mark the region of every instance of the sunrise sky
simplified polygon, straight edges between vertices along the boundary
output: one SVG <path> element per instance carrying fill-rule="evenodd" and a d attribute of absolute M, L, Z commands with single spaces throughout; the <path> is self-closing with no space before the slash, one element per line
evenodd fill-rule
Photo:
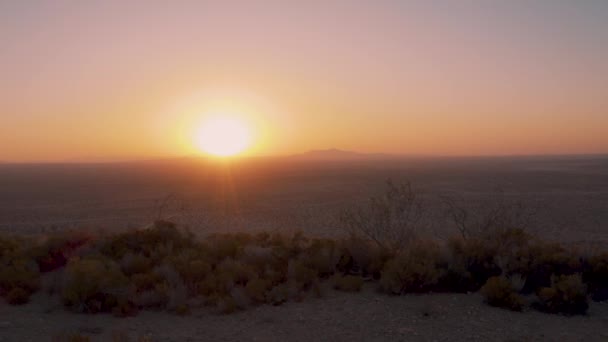
<path fill-rule="evenodd" d="M 251 143 L 245 155 L 278 155 L 332 147 L 363 152 L 447 155 L 608 153 L 608 1 L 310 1 L 48 1 L 0 1 L 0 161 L 124 160 L 188 155 L 201 152 L 196 142 L 206 119 L 215 116 L 236 117 L 251 132 Z"/>

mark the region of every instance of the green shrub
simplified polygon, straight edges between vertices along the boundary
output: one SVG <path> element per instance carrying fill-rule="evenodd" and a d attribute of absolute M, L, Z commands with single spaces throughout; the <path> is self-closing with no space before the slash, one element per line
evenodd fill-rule
<path fill-rule="evenodd" d="M 21 305 L 26 303 L 29 301 L 30 293 L 27 291 L 21 288 L 17 287 L 15 287 L 7 293 L 6 298 L 7 303 L 11 304 L 12 305 Z"/>
<path fill-rule="evenodd" d="M 336 275 L 333 279 L 333 287 L 338 290 L 348 292 L 359 292 L 362 287 L 364 282 L 363 278 L 359 276 L 347 275 Z"/>
<path fill-rule="evenodd" d="M 442 270 L 440 268 L 441 258 L 439 246 L 434 243 L 425 241 L 418 241 L 412 244 L 408 249 L 387 262 L 382 272 L 380 280 L 380 290 L 387 293 L 394 294 L 402 294 L 412 292 L 422 292 L 427 291 L 436 286 L 442 274 Z"/>
<path fill-rule="evenodd" d="M 516 311 L 522 311 L 524 304 L 524 299 L 514 290 L 510 281 L 506 278 L 502 276 L 496 276 L 488 279 L 485 285 L 481 289 L 481 294 L 484 296 L 486 303 L 492 306 L 501 307 Z"/>
<path fill-rule="evenodd" d="M 537 305 L 542 311 L 553 313 L 563 313 L 568 315 L 581 314 L 585 314 L 588 308 L 586 286 L 583 282 L 579 274 L 565 276 L 565 275 L 552 277 L 552 286 L 543 288 L 538 293 L 538 297 L 539 301 Z"/>

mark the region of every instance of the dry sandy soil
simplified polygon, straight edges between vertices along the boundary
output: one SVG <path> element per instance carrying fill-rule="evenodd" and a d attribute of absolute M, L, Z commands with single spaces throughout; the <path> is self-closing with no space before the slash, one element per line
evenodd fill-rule
<path fill-rule="evenodd" d="M 575 157 L 427 158 L 370 159 L 330 161 L 282 158 L 254 159 L 236 162 L 232 165 L 219 165 L 196 159 L 181 159 L 160 161 L 107 164 L 46 164 L 36 165 L 0 164 L 0 231 L 37 232 L 70 227 L 108 230 L 142 226 L 151 222 L 159 215 L 159 203 L 170 194 L 172 198 L 161 214 L 191 226 L 195 232 L 275 230 L 301 230 L 310 235 L 331 235 L 337 232 L 335 220 L 342 208 L 366 201 L 370 196 L 382 193 L 385 179 L 410 180 L 425 199 L 433 234 L 450 235 L 456 232 L 451 222 L 445 220 L 445 211 L 439 198 L 444 195 L 456 195 L 469 205 L 492 202 L 497 187 L 503 188 L 506 198 L 520 201 L 537 212 L 532 232 L 547 238 L 567 242 L 608 244 L 608 156 L 579 156 Z"/>
<path fill-rule="evenodd" d="M 323 298 L 308 298 L 298 303 L 292 302 L 276 307 L 267 305 L 228 315 L 222 315 L 206 309 L 198 309 L 184 317 L 162 312 L 141 312 L 135 317 L 117 318 L 107 314 L 89 315 L 74 314 L 55 306 L 39 294 L 33 303 L 18 307 L 0 306 L 0 341 L 47 341 L 63 333 L 77 332 L 90 337 L 94 341 L 110 341 L 117 336 L 127 336 L 134 340 L 146 336 L 152 341 L 604 341 L 608 340 L 608 303 L 592 303 L 586 316 L 567 317 L 542 313 L 531 310 L 521 313 L 491 307 L 482 303 L 482 298 L 476 294 L 447 294 L 413 295 L 394 297 L 378 294 L 369 287 L 361 293 L 344 293 L 327 290 Z"/>

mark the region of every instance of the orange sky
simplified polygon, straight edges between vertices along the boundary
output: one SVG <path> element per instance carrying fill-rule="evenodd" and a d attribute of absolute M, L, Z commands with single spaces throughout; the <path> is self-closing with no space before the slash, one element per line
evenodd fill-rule
<path fill-rule="evenodd" d="M 197 153 L 192 134 L 207 114 L 225 113 L 238 115 L 253 128 L 256 143 L 246 152 L 251 155 L 286 154 L 333 147 L 364 152 L 446 155 L 608 153 L 608 2 L 598 2 L 526 1 L 399 2 L 383 1 L 360 4 L 344 1 L 288 5 L 283 1 L 259 1 L 210 3 L 137 1 L 77 2 L 49 1 L 0 3 L 0 153 L 0 161 L 118 160 L 164 157 Z"/>

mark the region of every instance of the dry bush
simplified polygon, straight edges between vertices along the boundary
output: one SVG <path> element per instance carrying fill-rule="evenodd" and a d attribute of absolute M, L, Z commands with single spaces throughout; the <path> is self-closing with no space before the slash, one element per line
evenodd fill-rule
<path fill-rule="evenodd" d="M 74 259 L 69 262 L 66 268 L 64 282 L 62 292 L 62 299 L 64 304 L 71 309 L 78 312 L 90 313 L 111 311 L 116 307 L 122 311 L 128 304 L 131 291 L 131 286 L 128 279 L 120 270 L 119 266 L 112 261 L 106 258 L 87 258 L 85 259 Z"/>
<path fill-rule="evenodd" d="M 256 303 L 264 303 L 266 300 L 266 293 L 270 290 L 272 286 L 271 282 L 265 279 L 259 278 L 255 278 L 250 280 L 245 287 L 245 292 L 252 301 Z"/>
<path fill-rule="evenodd" d="M 14 256 L 12 257 L 6 257 L 0 260 L 0 294 L 4 295 L 14 289 L 19 288 L 31 294 L 40 288 L 40 274 L 37 266 L 33 260 L 20 256 Z"/>
<path fill-rule="evenodd" d="M 518 200 L 511 199 L 506 196 L 503 189 L 497 187 L 493 196 L 482 201 L 476 202 L 460 197 L 453 195 L 442 196 L 441 200 L 445 208 L 445 214 L 454 225 L 461 237 L 465 239 L 483 234 L 491 233 L 494 229 L 527 229 L 534 221 L 538 212 L 538 205 L 526 204 Z"/>
<path fill-rule="evenodd" d="M 588 308 L 587 293 L 587 287 L 583 282 L 579 274 L 564 276 L 556 276 L 552 277 L 552 286 L 543 288 L 538 293 L 538 300 L 537 307 L 543 311 L 553 313 L 561 313 L 569 315 L 581 314 L 585 314 Z"/>
<path fill-rule="evenodd" d="M 556 243 L 548 243 L 541 241 L 536 241 L 529 246 L 528 258 L 529 262 L 527 270 L 520 272 L 527 276 L 527 280 L 524 289 L 524 293 L 532 293 L 543 287 L 548 287 L 552 285 L 552 275 L 570 275 L 584 271 L 581 258 L 572 250 L 566 248 Z"/>
<path fill-rule="evenodd" d="M 333 279 L 333 285 L 334 289 L 341 291 L 348 292 L 359 292 L 362 287 L 364 282 L 363 278 L 359 276 L 347 275 L 335 275 Z"/>
<path fill-rule="evenodd" d="M 374 242 L 381 248 L 394 252 L 402 250 L 415 236 L 417 230 L 421 229 L 426 213 L 421 196 L 412 187 L 411 183 L 396 184 L 389 179 L 386 183 L 386 190 L 383 195 L 371 198 L 367 207 L 352 208 L 343 212 L 340 217 L 340 223 L 343 229 L 352 236 L 368 239 Z"/>
<path fill-rule="evenodd" d="M 409 249 L 402 252 L 388 261 L 384 267 L 380 280 L 380 290 L 384 292 L 396 295 L 413 292 L 424 292 L 433 289 L 438 283 L 443 273 L 440 247 L 433 242 L 420 240 L 415 243 L 411 244 Z"/>
<path fill-rule="evenodd" d="M 390 256 L 388 250 L 382 248 L 368 240 L 357 238 L 352 236 L 339 242 L 341 254 L 337 267 L 338 270 L 344 273 L 350 273 L 372 278 L 379 279 L 382 270 L 386 262 Z"/>
<path fill-rule="evenodd" d="M 124 274 L 128 276 L 139 273 L 146 273 L 152 270 L 152 261 L 147 257 L 141 254 L 134 254 L 128 251 L 122 258 L 120 262 L 121 269 Z"/>
<path fill-rule="evenodd" d="M 532 271 L 536 256 L 531 248 L 531 237 L 521 229 L 512 228 L 510 229 L 498 229 L 467 238 L 455 237 L 448 240 L 446 260 L 447 264 L 447 271 L 441 281 L 443 289 L 449 291 L 461 292 L 478 290 L 489 278 L 503 274 L 507 275 L 519 274 L 526 278 Z"/>
<path fill-rule="evenodd" d="M 267 303 L 277 306 L 282 304 L 286 302 L 289 298 L 289 289 L 287 284 L 281 284 L 274 287 L 268 292 L 267 297 Z"/>
<path fill-rule="evenodd" d="M 309 289 L 312 284 L 317 278 L 318 274 L 314 269 L 307 267 L 305 263 L 299 260 L 291 259 L 288 264 L 288 279 L 295 281 L 299 289 L 304 290 Z"/>
<path fill-rule="evenodd" d="M 74 254 L 76 250 L 91 241 L 92 237 L 84 231 L 68 231 L 49 236 L 41 243 L 32 248 L 31 254 L 38 264 L 41 272 L 49 272 L 59 268 L 65 266 L 70 257 Z"/>
<path fill-rule="evenodd" d="M 486 303 L 492 306 L 501 307 L 516 311 L 521 311 L 523 308 L 525 303 L 523 297 L 519 295 L 513 287 L 511 283 L 507 278 L 495 276 L 488 279 L 485 285 L 480 290 L 485 299 Z"/>

